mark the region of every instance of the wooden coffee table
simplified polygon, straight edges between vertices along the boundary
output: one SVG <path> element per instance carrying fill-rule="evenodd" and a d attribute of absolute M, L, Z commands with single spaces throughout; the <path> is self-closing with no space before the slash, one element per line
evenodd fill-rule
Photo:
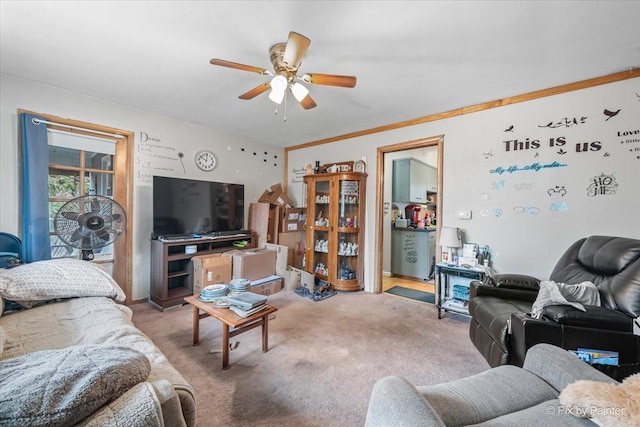
<path fill-rule="evenodd" d="M 199 323 L 200 319 L 210 316 L 222 321 L 222 369 L 229 369 L 229 340 L 230 338 L 243 333 L 256 327 L 262 326 L 262 352 L 268 352 L 268 316 L 278 310 L 274 307 L 270 306 L 246 318 L 242 318 L 230 309 L 214 307 L 212 303 L 202 302 L 195 296 L 185 297 L 184 301 L 193 306 L 193 346 L 199 345 Z M 230 331 L 230 327 L 235 328 Z"/>

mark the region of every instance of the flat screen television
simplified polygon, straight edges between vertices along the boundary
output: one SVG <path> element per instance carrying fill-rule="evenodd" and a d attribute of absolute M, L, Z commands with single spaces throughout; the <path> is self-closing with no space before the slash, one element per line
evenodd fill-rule
<path fill-rule="evenodd" d="M 198 234 L 203 235 L 209 234 L 220 235 L 231 232 L 242 230 L 244 225 L 244 186 L 240 184 L 225 183 L 168 177 L 153 176 L 153 225 L 152 238 Z"/>

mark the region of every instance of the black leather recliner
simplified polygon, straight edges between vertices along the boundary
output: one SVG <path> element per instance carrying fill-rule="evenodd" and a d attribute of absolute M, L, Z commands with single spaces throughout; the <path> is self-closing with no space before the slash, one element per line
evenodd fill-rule
<path fill-rule="evenodd" d="M 486 278 L 484 282 L 471 282 L 469 311 L 471 316 L 470 339 L 492 367 L 505 364 L 522 366 L 527 349 L 538 343 L 548 343 L 570 350 L 582 347 L 619 352 L 619 366 L 597 365 L 598 368 L 619 381 L 627 376 L 640 371 L 640 336 L 633 335 L 633 321 L 640 316 L 640 240 L 619 237 L 601 236 L 592 236 L 579 240 L 569 247 L 557 263 L 548 280 L 558 283 L 576 284 L 589 280 L 597 286 L 602 306 L 585 306 L 586 313 L 568 305 L 555 305 L 544 307 L 542 319 L 532 319 L 530 312 L 538 294 L 540 280 L 527 275 L 501 274 Z"/>

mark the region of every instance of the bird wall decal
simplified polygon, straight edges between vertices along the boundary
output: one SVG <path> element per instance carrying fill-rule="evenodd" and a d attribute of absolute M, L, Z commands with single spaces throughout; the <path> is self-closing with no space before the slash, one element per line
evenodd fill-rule
<path fill-rule="evenodd" d="M 616 116 L 621 110 L 619 109 L 616 111 L 611 111 L 607 109 L 604 109 L 603 113 L 608 117 L 604 120 L 607 121 L 612 117 Z"/>

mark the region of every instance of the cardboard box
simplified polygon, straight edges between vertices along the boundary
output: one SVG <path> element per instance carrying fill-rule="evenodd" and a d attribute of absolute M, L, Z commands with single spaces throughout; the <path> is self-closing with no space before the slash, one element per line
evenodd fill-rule
<path fill-rule="evenodd" d="M 279 219 L 280 215 L 279 214 L 279 210 L 284 208 L 274 205 L 270 205 L 270 209 L 268 214 L 267 239 L 267 243 L 278 243 L 278 237 Z"/>
<path fill-rule="evenodd" d="M 279 292 L 283 289 L 283 285 L 284 281 L 283 278 L 275 275 L 263 279 L 251 282 L 250 290 L 251 292 L 263 295 L 270 295 Z"/>
<path fill-rule="evenodd" d="M 273 193 L 269 190 L 265 190 L 262 194 L 258 199 L 258 202 L 266 203 L 270 203 L 271 196 Z"/>
<path fill-rule="evenodd" d="M 294 290 L 299 287 L 303 287 L 308 289 L 311 293 L 315 293 L 315 276 L 312 274 L 300 269 L 293 267 L 289 267 L 289 280 L 286 287 L 287 290 Z"/>
<path fill-rule="evenodd" d="M 252 281 L 275 275 L 276 259 L 276 251 L 265 249 L 252 249 L 243 251 L 234 250 L 226 252 L 222 256 L 232 257 L 232 278 L 243 278 Z"/>
<path fill-rule="evenodd" d="M 293 202 L 283 190 L 281 184 L 276 184 L 271 186 L 269 190 L 265 190 L 261 196 L 259 197 L 258 202 L 267 202 L 273 205 L 288 207 L 293 207 Z"/>
<path fill-rule="evenodd" d="M 193 295 L 199 296 L 203 288 L 211 284 L 224 283 L 229 283 L 232 276 L 232 259 L 227 256 L 223 256 L 223 254 L 218 253 L 214 254 L 196 256 L 191 259 L 193 271 L 192 272 Z"/>
<path fill-rule="evenodd" d="M 287 272 L 287 268 L 290 263 L 290 249 L 286 246 L 271 243 L 267 243 L 265 247 L 270 250 L 274 250 L 276 253 L 276 261 L 275 274 L 283 277 L 288 274 Z"/>
<path fill-rule="evenodd" d="M 288 264 L 296 268 L 301 269 L 303 268 L 303 263 L 306 245 L 306 234 L 303 230 L 298 232 L 280 233 L 278 237 L 278 245 L 287 246 L 290 250 L 290 254 L 291 258 L 288 262 Z"/>
<path fill-rule="evenodd" d="M 269 213 L 272 206 L 268 203 L 260 202 L 258 203 L 250 203 L 249 209 L 248 222 L 249 229 L 258 235 L 258 241 L 257 248 L 263 248 L 266 243 L 270 241 L 269 228 Z"/>
<path fill-rule="evenodd" d="M 282 233 L 304 231 L 306 222 L 306 208 L 287 208 L 281 207 L 279 210 L 279 232 Z"/>

